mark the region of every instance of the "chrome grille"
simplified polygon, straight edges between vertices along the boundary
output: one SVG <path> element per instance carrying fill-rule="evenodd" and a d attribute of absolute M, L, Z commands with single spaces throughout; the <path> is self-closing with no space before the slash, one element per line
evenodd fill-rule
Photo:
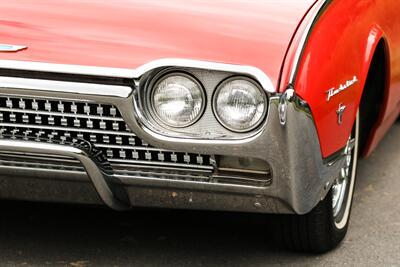
<path fill-rule="evenodd" d="M 113 166 L 125 166 L 139 165 L 164 167 L 205 169 L 209 171 L 213 169 L 211 156 L 171 151 L 152 147 L 132 133 L 124 121 L 118 109 L 112 105 L 79 100 L 59 100 L 51 98 L 21 97 L 3 94 L 0 98 L 0 138 L 6 136 L 16 139 L 34 140 L 48 142 L 63 142 L 71 138 L 77 138 L 87 140 L 103 151 Z"/>

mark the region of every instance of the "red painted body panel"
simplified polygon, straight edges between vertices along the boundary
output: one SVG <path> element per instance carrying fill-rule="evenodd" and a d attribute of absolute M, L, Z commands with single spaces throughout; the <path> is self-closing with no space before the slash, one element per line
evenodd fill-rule
<path fill-rule="evenodd" d="M 284 56 L 294 31 L 304 15 L 315 0 L 253 1 L 218 1 L 208 0 L 137 1 L 129 0 L 109 1 L 97 0 L 91 1 L 69 0 L 64 1 L 42 0 L 25 0 L 23 1 L 5 1 L 0 4 L 0 43 L 21 44 L 29 46 L 28 50 L 13 54 L 1 54 L 0 59 L 8 59 L 70 64 L 126 68 L 136 68 L 150 61 L 162 58 L 185 58 L 255 66 L 267 73 L 276 86 Z"/>
<path fill-rule="evenodd" d="M 296 92 L 309 103 L 316 123 L 321 145 L 322 155 L 326 157 L 332 154 L 345 145 L 353 124 L 372 58 L 377 43 L 383 38 L 387 44 L 388 49 L 387 53 L 389 67 L 387 101 L 384 105 L 381 116 L 370 143 L 367 154 L 373 149 L 397 117 L 399 109 L 400 91 L 400 49 L 400 20 L 396 19 L 396 13 L 400 6 L 400 2 L 387 0 L 374 1 L 345 0 L 341 1 L 332 1 L 314 27 L 304 52 L 295 84 Z M 347 81 L 351 80 L 356 75 L 359 82 L 327 101 L 327 90 L 334 87 L 336 88 Z M 340 103 L 347 106 L 343 118 L 343 125 L 338 125 L 336 111 Z M 286 77 L 282 85 L 288 82 Z"/>

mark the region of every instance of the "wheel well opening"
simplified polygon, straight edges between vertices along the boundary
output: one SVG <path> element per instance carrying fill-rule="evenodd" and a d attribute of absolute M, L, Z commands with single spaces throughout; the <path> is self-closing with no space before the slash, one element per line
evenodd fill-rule
<path fill-rule="evenodd" d="M 385 97 L 387 67 L 386 54 L 386 46 L 384 40 L 381 39 L 376 48 L 373 58 L 371 62 L 361 100 L 359 109 L 360 115 L 360 155 L 365 155 L 366 149 L 376 125 L 380 117 L 382 110 Z"/>

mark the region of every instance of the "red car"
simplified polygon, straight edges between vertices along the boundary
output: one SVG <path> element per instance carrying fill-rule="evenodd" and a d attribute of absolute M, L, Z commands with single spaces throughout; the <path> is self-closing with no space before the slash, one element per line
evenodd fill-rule
<path fill-rule="evenodd" d="M 152 207 L 218 210 L 281 214 L 282 237 L 292 249 L 314 252 L 322 252 L 334 248 L 344 237 L 348 227 L 358 156 L 369 155 L 398 116 L 400 108 L 400 37 L 399 0 L 341 0 L 223 1 L 187 0 L 155 1 L 121 0 L 117 1 L 47 0 L 15 0 L 1 2 L 0 10 L 0 197 L 7 199 L 104 204 L 114 209 L 125 210 L 134 207 Z"/>

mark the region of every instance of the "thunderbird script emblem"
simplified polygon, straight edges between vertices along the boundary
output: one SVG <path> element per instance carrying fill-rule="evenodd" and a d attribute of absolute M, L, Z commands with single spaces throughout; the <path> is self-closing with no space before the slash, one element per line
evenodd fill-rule
<path fill-rule="evenodd" d="M 334 87 L 330 89 L 326 92 L 327 94 L 327 102 L 329 102 L 332 97 L 338 94 L 352 86 L 358 82 L 358 78 L 355 76 L 354 75 L 352 79 L 347 81 L 343 84 L 336 88 Z"/>
<path fill-rule="evenodd" d="M 0 52 L 15 52 L 20 51 L 28 48 L 26 47 L 28 46 L 18 45 L 4 44 L 0 44 Z"/>

